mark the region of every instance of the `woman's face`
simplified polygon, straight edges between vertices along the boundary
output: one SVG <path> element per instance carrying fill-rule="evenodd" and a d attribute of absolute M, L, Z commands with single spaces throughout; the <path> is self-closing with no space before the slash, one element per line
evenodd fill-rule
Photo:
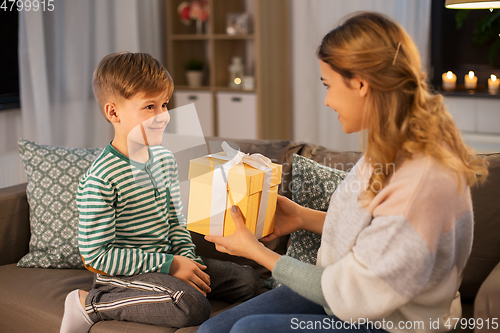
<path fill-rule="evenodd" d="M 354 78 L 350 79 L 350 87 L 346 85 L 346 82 L 342 76 L 331 68 L 330 65 L 320 60 L 321 80 L 327 88 L 325 100 L 325 105 L 330 107 L 339 114 L 339 120 L 342 124 L 344 133 L 348 133 L 358 132 L 366 128 L 362 123 L 368 85 L 365 80 L 358 78 Z"/>

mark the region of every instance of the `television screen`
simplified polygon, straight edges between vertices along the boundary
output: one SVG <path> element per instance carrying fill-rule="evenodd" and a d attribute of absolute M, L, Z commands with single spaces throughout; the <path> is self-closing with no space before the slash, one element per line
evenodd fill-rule
<path fill-rule="evenodd" d="M 0 110 L 16 108 L 20 108 L 20 102 L 18 60 L 18 10 L 13 11 L 0 11 L 0 29 L 1 33 L 0 38 L 2 47 L 2 51 L 0 53 Z"/>

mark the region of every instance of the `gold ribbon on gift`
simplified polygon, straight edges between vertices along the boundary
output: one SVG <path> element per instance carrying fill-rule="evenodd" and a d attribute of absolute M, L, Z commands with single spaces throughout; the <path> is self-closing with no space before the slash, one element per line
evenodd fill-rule
<path fill-rule="evenodd" d="M 257 238 L 262 238 L 265 224 L 267 208 L 271 184 L 272 170 L 271 165 L 272 163 L 270 159 L 258 153 L 251 154 L 246 154 L 232 148 L 224 141 L 221 145 L 226 155 L 211 154 L 206 157 L 229 161 L 214 168 L 212 184 L 212 195 L 210 221 L 210 234 L 222 236 L 224 231 L 224 218 L 227 200 L 228 174 L 230 169 L 239 164 L 246 164 L 254 168 L 264 172 L 262 191 L 260 201 L 255 234 Z M 232 204 L 233 204 L 232 198 L 229 198 Z"/>

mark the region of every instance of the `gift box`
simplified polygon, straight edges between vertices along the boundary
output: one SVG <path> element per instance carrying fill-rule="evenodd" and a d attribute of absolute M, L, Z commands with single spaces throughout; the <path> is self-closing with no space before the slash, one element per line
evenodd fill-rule
<path fill-rule="evenodd" d="M 228 156 L 227 145 L 224 153 L 213 154 L 191 160 L 189 167 L 190 190 L 189 195 L 189 203 L 187 221 L 187 229 L 201 234 L 227 236 L 234 232 L 234 223 L 230 211 L 231 205 L 237 205 L 241 211 L 246 225 L 259 239 L 273 232 L 276 207 L 278 186 L 281 182 L 282 166 L 271 162 L 260 154 L 249 155 L 238 152 L 238 156 Z M 266 159 L 269 163 L 261 163 L 262 158 Z"/>

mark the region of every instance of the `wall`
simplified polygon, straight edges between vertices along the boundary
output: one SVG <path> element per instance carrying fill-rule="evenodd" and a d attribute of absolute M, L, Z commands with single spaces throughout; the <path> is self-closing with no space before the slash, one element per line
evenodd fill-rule
<path fill-rule="evenodd" d="M 104 147 L 112 138 L 112 126 L 104 121 L 93 97 L 90 81 L 95 67 L 106 54 L 126 50 L 134 52 L 147 52 L 162 60 L 163 48 L 162 37 L 164 26 L 163 0 L 104 0 L 87 2 L 78 0 L 66 0 L 59 3 L 51 13 L 29 11 L 20 13 L 20 36 L 19 43 L 22 115 L 20 110 L 0 111 L 0 188 L 25 181 L 24 171 L 18 156 L 17 140 L 21 137 L 40 143 L 76 147 Z"/>
<path fill-rule="evenodd" d="M 341 19 L 350 13 L 362 10 L 380 12 L 393 18 L 403 26 L 414 40 L 421 54 L 424 70 L 426 66 L 428 56 L 430 17 L 430 0 L 417 0 L 411 1 L 389 0 L 292 0 L 292 61 L 293 131 L 293 137 L 295 141 L 303 141 L 319 144 L 335 150 L 360 150 L 360 133 L 345 134 L 335 112 L 324 105 L 326 91 L 320 80 L 319 62 L 315 53 L 324 35 L 336 26 Z"/>
<path fill-rule="evenodd" d="M 345 134 L 335 112 L 323 104 L 326 92 L 320 80 L 319 62 L 315 53 L 324 35 L 336 26 L 341 19 L 350 13 L 361 10 L 381 12 L 398 21 L 412 37 L 420 52 L 422 60 L 422 70 L 427 72 L 430 52 L 430 18 L 431 0 L 404 1 L 392 0 L 292 0 L 292 52 L 293 116 L 293 139 L 323 145 L 329 148 L 342 151 L 360 149 L 360 133 Z M 462 131 L 465 142 L 480 152 L 500 151 L 500 99 L 489 98 L 447 97 L 445 101 L 458 126 Z"/>
<path fill-rule="evenodd" d="M 21 136 L 21 109 L 10 109 L 6 110 L 0 111 L 0 188 L 15 185 L 26 181 L 26 176 L 18 152 L 17 141 Z"/>
<path fill-rule="evenodd" d="M 21 136 L 21 109 L 9 109 L 0 111 L 0 156 L 6 153 L 14 151 L 17 149 L 17 141 Z"/>
<path fill-rule="evenodd" d="M 448 110 L 453 117 L 458 127 L 462 132 L 462 136 L 466 144 L 471 146 L 479 153 L 500 152 L 500 99 L 494 98 L 458 97 L 447 96 L 445 100 Z"/>
<path fill-rule="evenodd" d="M 348 2 L 344 0 L 290 0 L 292 5 L 291 31 L 292 37 L 292 67 L 294 140 L 320 144 L 336 150 L 359 150 L 360 134 L 345 135 L 334 111 L 326 107 L 323 103 L 326 92 L 319 79 L 319 68 L 315 53 L 323 35 L 335 26 L 338 21 L 347 14 L 357 10 L 376 10 L 396 18 L 409 32 L 415 40 L 421 52 L 425 69 L 428 56 L 428 32 L 430 0 L 417 0 L 410 2 L 395 0 L 353 0 Z M 491 133 L 491 128 L 500 128 L 500 111 L 496 113 L 500 106 L 496 99 L 485 103 L 479 100 L 465 98 L 456 100 L 448 99 L 450 111 L 463 131 L 466 142 L 481 151 L 500 151 L 500 133 Z M 25 181 L 23 169 L 21 175 L 15 176 L 22 166 L 17 155 L 17 141 L 22 135 L 21 110 L 0 111 L 0 188 Z M 490 111 L 475 111 L 485 109 Z"/>

